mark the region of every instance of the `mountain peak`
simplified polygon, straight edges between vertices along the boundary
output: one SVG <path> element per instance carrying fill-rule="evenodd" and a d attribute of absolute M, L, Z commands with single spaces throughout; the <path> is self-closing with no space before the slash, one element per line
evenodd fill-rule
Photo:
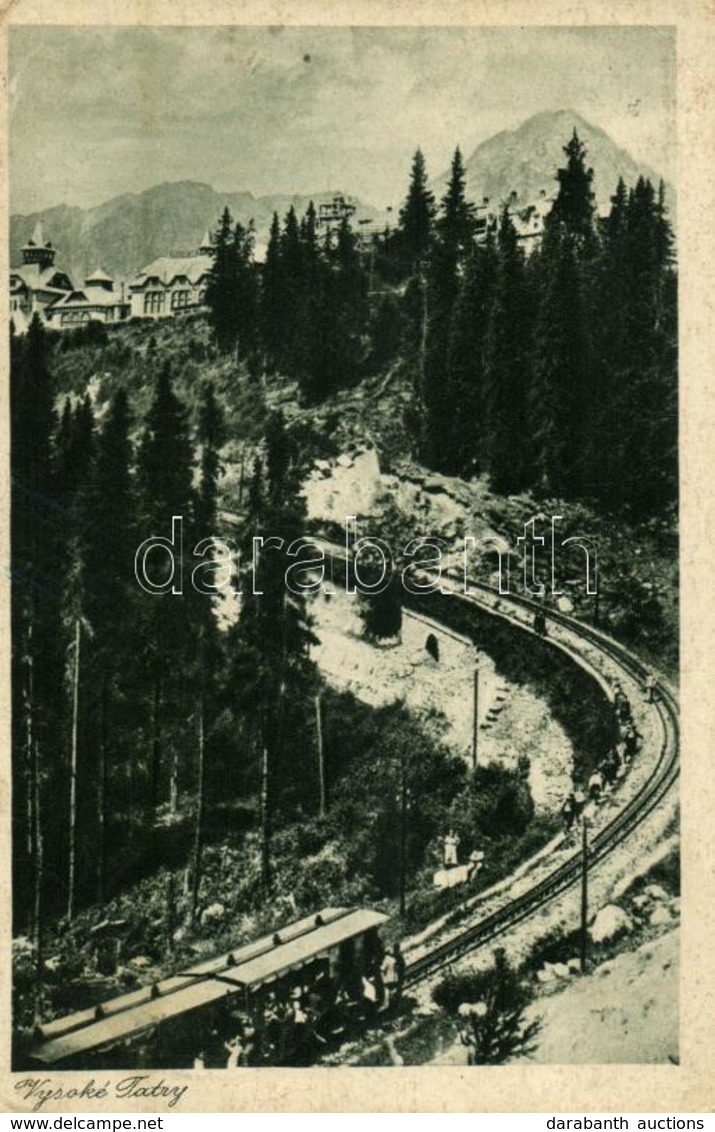
<path fill-rule="evenodd" d="M 556 190 L 556 172 L 563 163 L 563 149 L 575 130 L 586 147 L 588 165 L 594 169 L 594 189 L 599 210 L 606 210 L 620 176 L 627 185 L 633 185 L 641 174 L 657 183 L 659 176 L 646 165 L 637 162 L 613 141 L 603 129 L 588 120 L 575 109 L 540 110 L 514 129 L 500 132 L 478 145 L 465 163 L 467 196 L 478 202 L 487 197 L 496 208 L 515 192 L 519 201 L 525 204 L 533 201 L 543 192 L 549 197 Z M 446 174 L 438 180 L 440 185 L 447 181 Z M 669 194 L 671 201 L 675 198 L 671 190 Z"/>

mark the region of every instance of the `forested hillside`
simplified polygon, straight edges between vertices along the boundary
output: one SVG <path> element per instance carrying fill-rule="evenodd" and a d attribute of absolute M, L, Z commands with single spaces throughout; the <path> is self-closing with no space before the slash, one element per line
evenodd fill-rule
<path fill-rule="evenodd" d="M 335 406 L 348 406 L 392 468 L 407 459 L 427 469 L 488 485 L 495 524 L 514 522 L 517 495 L 595 518 L 613 533 L 604 562 L 625 530 L 639 530 L 672 565 L 677 499 L 677 272 L 665 190 L 641 178 L 631 190 L 615 183 L 608 217 L 597 221 L 589 157 L 575 131 L 566 144 L 542 243 L 526 257 L 507 212 L 478 239 L 458 149 L 443 199 L 437 203 L 419 150 L 396 229 L 364 249 L 346 219 L 334 233 L 319 238 L 314 207 L 273 217 L 265 264 L 255 262 L 253 230 L 225 212 L 215 226 L 207 318 L 49 334 L 36 318 L 24 339 L 11 339 L 14 910 L 16 929 L 31 936 L 41 972 L 45 937 L 75 922 L 83 904 L 105 909 L 162 858 L 186 877 L 182 894 L 170 869 L 166 901 L 193 925 L 206 892 L 200 887 L 209 860 L 217 875 L 222 824 L 250 832 L 241 858 L 247 910 L 287 887 L 308 904 L 314 895 L 395 897 L 395 826 L 379 818 L 380 799 L 407 791 L 416 799 L 408 847 L 408 885 L 417 885 L 431 838 L 463 812 L 467 837 L 499 845 L 507 860 L 520 836 L 534 844 L 533 809 L 521 773 L 466 776 L 465 767 L 397 707 L 376 720 L 349 697 L 327 696 L 324 718 L 328 801 L 321 800 L 315 755 L 316 703 L 324 689 L 311 654 L 312 630 L 307 600 L 286 588 L 287 546 L 308 532 L 302 482 L 315 457 L 339 451 L 342 422 Z M 241 556 L 229 573 L 243 600 L 228 629 L 214 615 L 219 570 L 210 541 L 223 531 L 228 510 Z M 621 562 L 613 603 L 641 600 L 640 613 L 658 606 L 653 641 L 669 648 L 659 615 L 667 599 Z M 172 572 L 167 555 L 146 560 L 152 593 L 135 578 L 136 549 L 150 536 L 170 537 L 174 515 L 184 520 Z M 319 854 L 314 890 L 288 863 Z M 253 539 L 277 537 L 284 546 L 255 555 Z M 156 947 L 172 949 L 173 921 Z"/>

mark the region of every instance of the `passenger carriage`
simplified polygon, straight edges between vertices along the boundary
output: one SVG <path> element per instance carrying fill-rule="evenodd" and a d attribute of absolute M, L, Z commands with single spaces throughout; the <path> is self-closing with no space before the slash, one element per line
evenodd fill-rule
<path fill-rule="evenodd" d="M 383 949 L 377 931 L 389 917 L 372 909 L 328 908 L 292 923 L 271 934 L 207 960 L 188 965 L 184 971 L 156 983 L 106 1001 L 97 1006 L 42 1024 L 37 1028 L 36 1039 L 28 1054 L 31 1065 L 68 1068 L 190 1068 L 199 1050 L 221 1051 L 225 1039 L 235 1030 L 238 1018 L 256 1016 L 268 996 L 289 992 L 295 984 L 308 985 L 319 976 L 350 994 L 359 985 L 362 975 L 377 964 Z M 219 1064 L 220 1053 L 214 1052 L 213 1064 Z"/>

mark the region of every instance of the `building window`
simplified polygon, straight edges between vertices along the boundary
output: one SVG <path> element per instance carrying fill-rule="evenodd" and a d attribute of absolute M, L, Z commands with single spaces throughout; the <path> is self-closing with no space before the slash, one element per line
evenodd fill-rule
<path fill-rule="evenodd" d="M 184 309 L 189 305 L 189 300 L 190 292 L 184 289 L 184 290 L 173 291 L 171 295 L 171 307 L 172 311 Z"/>
<path fill-rule="evenodd" d="M 165 296 L 164 292 L 154 291 L 150 291 L 145 294 L 144 303 L 144 313 L 152 315 L 164 313 L 165 305 Z"/>

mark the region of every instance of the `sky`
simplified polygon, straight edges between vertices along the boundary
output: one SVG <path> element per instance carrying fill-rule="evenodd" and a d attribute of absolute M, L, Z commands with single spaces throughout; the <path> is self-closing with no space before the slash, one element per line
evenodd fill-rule
<path fill-rule="evenodd" d="M 338 188 L 380 208 L 404 198 L 412 154 L 420 145 L 432 177 L 445 171 L 457 143 L 467 157 L 480 142 L 542 110 L 573 109 L 608 133 L 633 156 L 675 183 L 675 32 L 669 28 L 317 28 L 301 27 L 81 28 L 13 26 L 10 37 L 10 211 L 27 213 L 62 203 L 90 208 L 122 193 L 138 192 L 165 181 L 198 180 L 220 191 L 248 191 L 258 196 L 285 192 L 307 194 Z"/>

